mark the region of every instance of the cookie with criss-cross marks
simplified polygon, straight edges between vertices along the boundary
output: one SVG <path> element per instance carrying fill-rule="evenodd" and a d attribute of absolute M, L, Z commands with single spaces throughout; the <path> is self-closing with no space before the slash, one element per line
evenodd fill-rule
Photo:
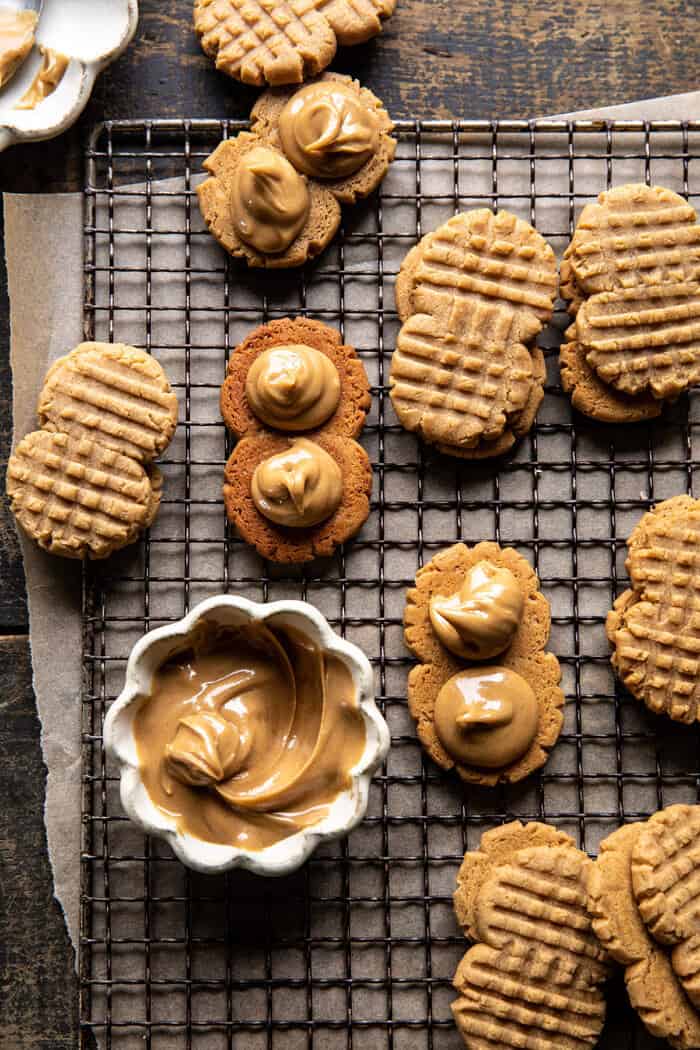
<path fill-rule="evenodd" d="M 662 188 L 630 183 L 600 194 L 596 203 L 585 206 L 561 266 L 561 291 L 575 317 L 575 334 L 561 350 L 562 381 L 575 395 L 578 408 L 590 416 L 609 422 L 632 422 L 659 414 L 652 402 L 670 401 L 700 380 L 700 229 L 695 211 L 680 195 Z"/>
<path fill-rule="evenodd" d="M 384 22 L 394 11 L 396 0 L 194 0 L 194 27 L 205 53 L 215 60 L 217 69 L 242 82 L 253 85 L 299 83 L 324 69 L 334 57 L 337 45 L 354 45 L 364 42 L 381 32 Z"/>
<path fill-rule="evenodd" d="M 532 566 L 516 550 L 485 541 L 470 548 L 460 542 L 436 554 L 416 575 L 415 586 L 407 591 L 404 624 L 405 643 L 421 663 L 410 671 L 408 682 L 408 704 L 422 744 L 432 759 L 445 770 L 455 769 L 464 781 L 486 785 L 519 781 L 544 765 L 562 730 L 564 695 L 559 685 L 561 673 L 557 657 L 545 650 L 550 630 L 550 610 Z M 517 690 L 524 694 L 521 711 L 514 708 L 510 724 L 522 747 L 508 747 L 502 758 L 491 756 L 495 741 L 489 726 L 474 723 L 454 738 L 449 725 L 443 724 L 440 712 L 443 692 L 460 672 L 480 668 L 485 658 L 490 671 L 505 669 L 513 674 Z M 490 646 L 487 657 L 468 646 L 475 634 L 463 631 L 466 648 L 444 625 L 445 618 L 459 631 L 469 619 L 474 627 L 475 619 L 503 631 L 502 646 Z M 488 579 L 496 573 L 508 604 L 492 594 Z M 532 704 L 532 721 L 526 726 L 525 706 Z M 436 618 L 436 603 L 444 609 Z"/>
<path fill-rule="evenodd" d="M 527 223 L 508 213 L 480 209 L 455 216 L 416 245 L 404 260 L 396 284 L 397 309 L 403 322 L 392 359 L 390 382 L 392 402 L 402 425 L 448 454 L 470 458 L 503 453 L 531 426 L 542 398 L 544 364 L 541 354 L 533 349 L 534 339 L 551 317 L 557 285 L 555 255 L 541 236 Z"/>
<path fill-rule="evenodd" d="M 697 572 L 700 561 L 700 502 L 688 496 L 677 496 L 663 502 L 644 515 L 629 537 L 627 567 L 632 586 L 618 598 L 607 618 L 606 629 L 613 648 L 612 663 L 618 675 L 631 694 L 656 713 L 663 713 L 678 721 L 690 723 L 700 719 L 700 591 L 697 584 Z"/>
<path fill-rule="evenodd" d="M 63 432 L 77 438 L 85 436 L 143 463 L 149 462 L 166 448 L 172 438 L 177 422 L 178 403 L 164 372 L 157 360 L 142 350 L 127 345 L 90 342 L 81 344 L 53 364 L 48 371 L 38 402 L 39 423 L 43 429 Z"/>
<path fill-rule="evenodd" d="M 513 823 L 483 834 L 479 850 L 466 854 L 459 873 L 455 899 L 456 916 L 475 943 L 461 960 L 453 981 L 458 997 L 451 1006 L 456 1023 L 468 1050 L 483 1050 L 492 1046 L 504 1049 L 531 1046 L 543 1050 L 581 1050 L 596 1044 L 605 1019 L 605 1001 L 601 987 L 609 972 L 607 956 L 594 934 L 586 907 L 586 878 L 592 863 L 567 835 L 546 825 Z"/>
<path fill-rule="evenodd" d="M 632 885 L 641 917 L 655 939 L 671 948 L 671 964 L 687 995 L 696 1008 L 700 1008 L 700 807 L 680 804 L 657 813 L 649 820 L 634 845 L 631 862 Z"/>
<path fill-rule="evenodd" d="M 140 463 L 88 437 L 41 430 L 29 434 L 19 442 L 8 463 L 7 492 L 15 518 L 24 531 L 42 547 L 51 553 L 73 558 L 101 559 L 135 540 L 141 531 L 152 523 L 160 501 L 160 475 L 155 473 L 153 482 Z"/>
<path fill-rule="evenodd" d="M 632 864 L 643 839 L 660 814 L 656 814 L 646 823 L 624 825 L 601 842 L 598 857 L 589 872 L 587 882 L 587 906 L 596 935 L 610 957 L 625 967 L 624 977 L 631 1003 L 652 1035 L 665 1039 L 678 1050 L 692 1050 L 700 1046 L 700 1018 L 683 989 L 666 950 L 651 935 L 640 913 L 633 887 Z M 670 807 L 669 814 L 678 809 L 690 809 L 696 807 Z M 642 852 L 648 856 L 648 847 L 642 846 Z"/>

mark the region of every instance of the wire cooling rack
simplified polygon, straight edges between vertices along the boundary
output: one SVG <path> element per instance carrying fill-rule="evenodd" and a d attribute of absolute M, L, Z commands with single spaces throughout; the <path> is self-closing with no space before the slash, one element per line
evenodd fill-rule
<path fill-rule="evenodd" d="M 456 211 L 476 206 L 505 207 L 535 224 L 561 255 L 582 206 L 604 188 L 627 181 L 657 182 L 696 200 L 700 192 L 700 123 L 400 122 L 396 160 L 376 197 L 345 213 L 341 234 L 317 263 L 295 273 L 251 273 L 225 257 L 204 229 L 193 193 L 203 160 L 221 140 L 245 126 L 227 121 L 108 122 L 95 131 L 88 146 L 85 189 L 86 337 L 140 344 L 161 359 L 180 397 L 179 431 L 163 463 L 165 496 L 158 521 L 142 544 L 84 572 L 83 810 L 80 993 L 81 1045 L 309 1050 L 348 1050 L 367 1043 L 384 1050 L 459 1050 L 449 1008 L 452 973 L 466 946 L 452 916 L 451 895 L 459 862 L 485 829 L 512 818 L 547 820 L 569 831 L 591 854 L 612 829 L 671 802 L 698 800 L 698 737 L 694 729 L 654 718 L 615 686 L 604 634 L 604 615 L 625 583 L 624 540 L 642 512 L 657 500 L 693 489 L 698 395 L 683 399 L 659 421 L 615 430 L 574 416 L 559 386 L 556 349 L 567 321 L 562 303 L 541 340 L 548 362 L 546 396 L 535 427 L 508 460 L 472 465 L 437 456 L 396 425 L 386 383 L 397 327 L 392 285 L 403 255 L 419 237 Z M 375 666 L 378 698 L 392 731 L 391 755 L 373 785 L 367 820 L 346 841 L 324 848 L 297 875 L 269 882 L 241 873 L 209 879 L 185 871 L 161 843 L 145 838 L 124 819 L 115 776 L 102 748 L 103 715 L 120 689 L 128 650 L 144 630 L 180 616 L 197 600 L 223 590 L 263 599 L 298 596 L 317 604 L 339 631 L 362 646 Z M 561 661 L 567 700 L 564 732 L 545 770 L 519 786 L 494 790 L 463 787 L 424 757 L 405 707 L 405 679 L 411 662 L 400 640 L 404 593 L 417 567 L 450 542 L 486 539 L 516 546 L 534 563 L 553 611 L 551 647 Z M 372 516 L 356 539 L 329 560 L 298 570 L 262 563 L 225 523 L 221 493 L 222 467 L 231 448 L 218 413 L 218 391 L 229 355 L 252 325 L 290 313 L 314 315 L 337 327 L 360 352 L 372 382 L 373 408 L 363 438 L 374 464 Z M 618 986 L 610 996 L 610 1021 L 601 1045 L 616 1050 L 649 1045 Z"/>

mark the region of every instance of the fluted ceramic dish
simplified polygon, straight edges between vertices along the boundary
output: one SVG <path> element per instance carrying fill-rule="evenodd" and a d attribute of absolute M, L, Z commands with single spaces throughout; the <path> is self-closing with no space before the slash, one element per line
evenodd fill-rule
<path fill-rule="evenodd" d="M 73 124 L 88 103 L 97 75 L 124 51 L 135 34 L 138 18 L 138 0 L 45 0 L 36 33 L 36 44 L 31 53 L 0 94 L 0 152 L 14 143 L 52 139 Z M 37 44 L 56 49 L 71 60 L 56 90 L 32 110 L 19 110 L 14 108 L 29 87 L 42 62 Z"/>
<path fill-rule="evenodd" d="M 210 874 L 241 867 L 262 875 L 282 875 L 297 869 L 320 843 L 344 836 L 365 817 L 372 775 L 386 756 L 389 745 L 389 730 L 374 701 L 374 675 L 367 657 L 356 646 L 337 635 L 320 612 L 307 602 L 289 600 L 262 604 L 225 594 L 201 602 L 185 618 L 149 632 L 134 646 L 128 661 L 124 689 L 107 714 L 104 727 L 104 746 L 119 765 L 121 802 L 129 818 L 147 833 L 166 840 L 178 858 L 189 868 Z M 141 778 L 133 729 L 135 715 L 150 696 L 154 674 L 169 657 L 187 647 L 187 641 L 203 622 L 228 627 L 257 623 L 301 631 L 324 652 L 338 657 L 351 672 L 365 726 L 366 742 L 362 756 L 351 772 L 351 787 L 336 798 L 324 820 L 266 848 L 254 851 L 232 846 L 209 843 L 179 831 L 173 822 L 151 800 Z"/>

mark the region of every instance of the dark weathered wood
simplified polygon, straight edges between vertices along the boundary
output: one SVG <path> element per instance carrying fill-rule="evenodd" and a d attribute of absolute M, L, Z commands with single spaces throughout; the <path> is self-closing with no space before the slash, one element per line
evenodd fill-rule
<path fill-rule="evenodd" d="M 8 637 L 0 640 L 0 858 L 0 984 L 0 1046 L 7 1048 L 73 1050 L 77 1042 L 77 982 L 73 968 L 73 957 L 59 906 L 52 897 L 52 884 L 47 855 L 43 815 L 45 772 L 39 748 L 39 727 L 31 685 L 31 669 L 28 639 Z"/>
<path fill-rule="evenodd" d="M 689 0 L 578 0 L 548 0 L 544 3 L 518 0 L 402 0 L 380 40 L 339 53 L 332 68 L 355 74 L 377 92 L 395 117 L 529 117 L 696 89 L 700 34 L 697 5 Z M 3 802 L 0 830 L 0 959 L 3 990 L 0 1000 L 0 1046 L 33 1050 L 76 1046 L 76 986 L 66 934 L 51 890 L 42 819 L 44 780 L 26 639 L 7 638 L 0 642 L 0 789 Z M 201 51 L 191 28 L 191 0 L 141 0 L 139 35 L 126 54 L 103 75 L 78 126 L 52 142 L 11 149 L 0 157 L 0 188 L 19 192 L 78 189 L 82 181 L 81 144 L 90 126 L 104 118 L 246 116 L 256 94 L 218 73 Z M 23 576 L 15 537 L 4 507 L 0 516 L 0 635 L 26 630 Z M 9 333 L 4 268 L 0 259 L 0 472 L 8 451 L 11 394 L 7 352 Z"/>

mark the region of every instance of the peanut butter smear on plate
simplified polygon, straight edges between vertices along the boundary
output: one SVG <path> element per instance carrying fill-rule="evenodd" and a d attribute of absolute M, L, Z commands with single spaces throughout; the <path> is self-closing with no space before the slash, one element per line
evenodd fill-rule
<path fill-rule="evenodd" d="M 42 56 L 42 64 L 29 88 L 14 108 L 22 110 L 29 110 L 33 109 L 53 93 L 61 82 L 70 60 L 58 51 L 41 45 L 39 49 Z"/>
<path fill-rule="evenodd" d="M 367 738 L 351 672 L 339 658 L 325 654 L 301 631 L 256 625 L 237 628 L 217 628 L 209 625 L 188 649 L 171 657 L 154 675 L 151 694 L 143 703 L 133 723 L 142 780 L 153 803 L 175 821 L 179 831 L 209 842 L 259 851 L 305 828 L 322 822 L 336 798 L 351 785 L 351 771 L 362 756 Z"/>
<path fill-rule="evenodd" d="M 0 6 L 0 89 L 6 85 L 27 57 L 34 43 L 36 26 L 38 22 L 38 15 L 32 11 L 19 11 L 13 8 Z"/>

